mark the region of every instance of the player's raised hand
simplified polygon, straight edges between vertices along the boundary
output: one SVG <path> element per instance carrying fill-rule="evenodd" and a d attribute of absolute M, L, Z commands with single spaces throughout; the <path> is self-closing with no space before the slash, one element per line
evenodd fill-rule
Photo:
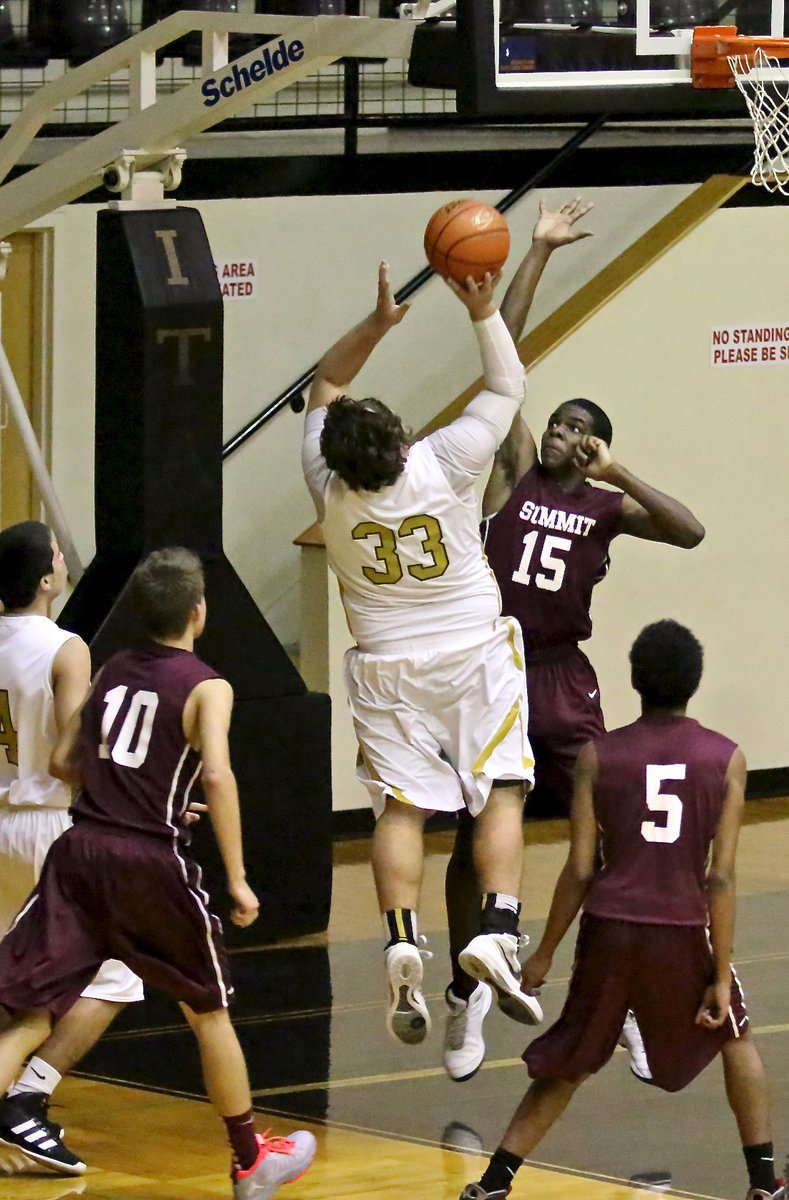
<path fill-rule="evenodd" d="M 594 206 L 592 202 L 584 201 L 582 197 L 577 196 L 556 210 L 548 209 L 545 200 L 540 200 L 539 215 L 532 234 L 532 242 L 543 246 L 551 250 L 576 242 L 592 235 L 591 231 L 577 228 L 576 223 L 584 217 Z"/>
<path fill-rule="evenodd" d="M 613 464 L 613 460 L 608 445 L 603 439 L 590 435 L 585 435 L 581 439 L 576 449 L 574 461 L 579 470 L 589 479 L 596 480 L 605 480 Z"/>
<path fill-rule="evenodd" d="M 477 321 L 482 320 L 496 312 L 497 305 L 493 298 L 493 294 L 502 276 L 501 270 L 493 274 L 486 272 L 482 280 L 477 282 L 471 275 L 467 276 L 464 283 L 460 283 L 448 276 L 444 277 L 446 283 L 468 310 L 472 320 Z"/>
<path fill-rule="evenodd" d="M 394 299 L 389 279 L 389 268 L 387 262 L 383 261 L 379 264 L 378 273 L 378 285 L 377 300 L 375 312 L 376 321 L 386 330 L 398 324 L 405 316 L 410 306 L 408 303 L 397 304 Z"/>
<path fill-rule="evenodd" d="M 231 920 L 236 926 L 245 927 L 256 921 L 259 911 L 259 902 L 255 894 L 245 882 L 229 884 L 228 890 L 233 901 L 233 907 L 231 911 Z"/>
<path fill-rule="evenodd" d="M 720 1027 L 728 1017 L 731 993 L 731 982 L 727 981 L 711 984 L 706 990 L 694 1022 L 706 1028 L 713 1029 Z"/>

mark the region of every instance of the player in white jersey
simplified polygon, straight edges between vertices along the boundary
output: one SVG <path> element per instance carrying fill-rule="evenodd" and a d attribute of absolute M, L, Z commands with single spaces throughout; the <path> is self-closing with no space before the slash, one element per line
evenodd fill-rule
<path fill-rule="evenodd" d="M 69 825 L 70 788 L 49 774 L 49 761 L 56 742 L 87 693 L 90 681 L 90 652 L 80 637 L 60 628 L 48 617 L 50 605 L 66 584 L 66 567 L 56 541 L 47 526 L 30 520 L 0 532 L 0 597 L 5 611 L 0 616 L 0 937 L 8 930 L 36 884 L 49 847 Z M 123 963 L 108 961 L 69 1013 L 61 1020 L 0 1105 L 0 1145 L 18 1152 L 19 1165 L 42 1164 L 57 1172 L 73 1174 L 85 1167 L 59 1141 L 62 1132 L 47 1121 L 48 1098 L 63 1074 L 87 1052 L 127 1002 L 143 999 L 142 983 Z M 30 1159 L 25 1152 L 32 1149 L 37 1157 Z"/>
<path fill-rule="evenodd" d="M 452 287 L 468 310 L 481 351 L 486 387 L 449 426 L 411 445 L 400 421 L 380 400 L 351 400 L 345 391 L 381 338 L 404 318 L 408 306 L 394 303 L 385 263 L 380 264 L 377 308 L 327 352 L 318 366 L 310 394 L 305 426 L 303 465 L 356 646 L 345 656 L 346 683 L 360 750 L 359 775 L 369 790 L 376 817 L 372 865 L 387 943 L 385 953 L 389 989 L 388 1030 L 403 1042 L 421 1043 L 431 1023 L 421 990 L 422 962 L 418 946 L 417 913 L 422 874 L 424 821 L 431 812 L 468 810 L 475 819 L 474 856 L 484 886 L 480 930 L 463 952 L 465 969 L 493 986 L 503 1010 L 528 1025 L 543 1018 L 538 1002 L 520 989 L 518 914 L 522 859 L 521 814 L 524 793 L 533 780 L 522 647 L 517 623 L 501 618 L 498 590 L 481 548 L 476 483 L 507 431 L 523 397 L 524 371 L 493 299 L 494 280 Z"/>

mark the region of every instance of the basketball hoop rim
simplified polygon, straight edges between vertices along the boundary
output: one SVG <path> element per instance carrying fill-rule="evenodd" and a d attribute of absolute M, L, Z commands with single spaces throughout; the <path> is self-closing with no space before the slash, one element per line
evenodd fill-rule
<path fill-rule="evenodd" d="M 780 39 L 765 39 L 764 43 L 757 46 L 753 53 L 729 55 L 727 59 L 732 75 L 739 86 L 753 84 L 773 82 L 789 84 L 789 52 L 787 52 L 787 66 L 781 66 L 778 56 L 768 53 L 770 40 L 776 41 Z"/>
<path fill-rule="evenodd" d="M 789 59 L 789 39 L 783 38 L 739 35 L 735 26 L 698 26 L 694 30 L 691 46 L 691 80 L 694 88 L 731 88 L 750 75 L 754 69 L 754 60 L 767 81 L 767 71 L 773 72 L 776 80 L 789 80 L 789 67 L 786 73 L 778 64 L 779 59 Z M 767 65 L 763 65 L 765 60 L 773 60 Z"/>

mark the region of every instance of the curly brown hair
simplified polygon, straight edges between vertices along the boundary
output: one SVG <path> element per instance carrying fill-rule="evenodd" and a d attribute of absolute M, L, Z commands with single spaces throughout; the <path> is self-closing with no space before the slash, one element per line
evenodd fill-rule
<path fill-rule="evenodd" d="M 354 491 L 378 491 L 393 484 L 404 469 L 403 447 L 408 443 L 408 437 L 400 419 L 385 404 L 374 398 L 355 400 L 347 396 L 340 396 L 329 404 L 321 433 L 320 448 L 326 464 Z"/>

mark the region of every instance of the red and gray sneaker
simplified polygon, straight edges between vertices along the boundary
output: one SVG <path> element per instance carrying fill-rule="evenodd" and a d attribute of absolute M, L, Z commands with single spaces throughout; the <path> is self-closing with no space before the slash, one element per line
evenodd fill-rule
<path fill-rule="evenodd" d="M 501 1189 L 489 1192 L 484 1189 L 480 1183 L 473 1182 L 467 1185 L 460 1197 L 460 1200 L 504 1200 L 509 1194 L 511 1189 Z"/>
<path fill-rule="evenodd" d="M 54 1133 L 54 1128 L 27 1114 L 11 1100 L 2 1102 L 3 1122 L 0 1126 L 0 1145 L 21 1152 L 28 1161 L 57 1174 L 80 1175 L 86 1171 L 86 1164 L 71 1152 Z"/>
<path fill-rule="evenodd" d="M 317 1143 L 312 1133 L 299 1129 L 286 1138 L 256 1135 L 259 1149 L 258 1157 L 253 1165 L 245 1171 L 235 1170 L 233 1178 L 233 1190 L 234 1200 L 268 1200 L 282 1184 L 294 1181 L 306 1172 L 314 1157 Z"/>
<path fill-rule="evenodd" d="M 746 1200 L 786 1200 L 789 1193 L 785 1181 L 779 1180 L 776 1181 L 778 1185 L 777 1190 L 771 1192 L 753 1188 L 749 1189 L 747 1193 Z"/>

